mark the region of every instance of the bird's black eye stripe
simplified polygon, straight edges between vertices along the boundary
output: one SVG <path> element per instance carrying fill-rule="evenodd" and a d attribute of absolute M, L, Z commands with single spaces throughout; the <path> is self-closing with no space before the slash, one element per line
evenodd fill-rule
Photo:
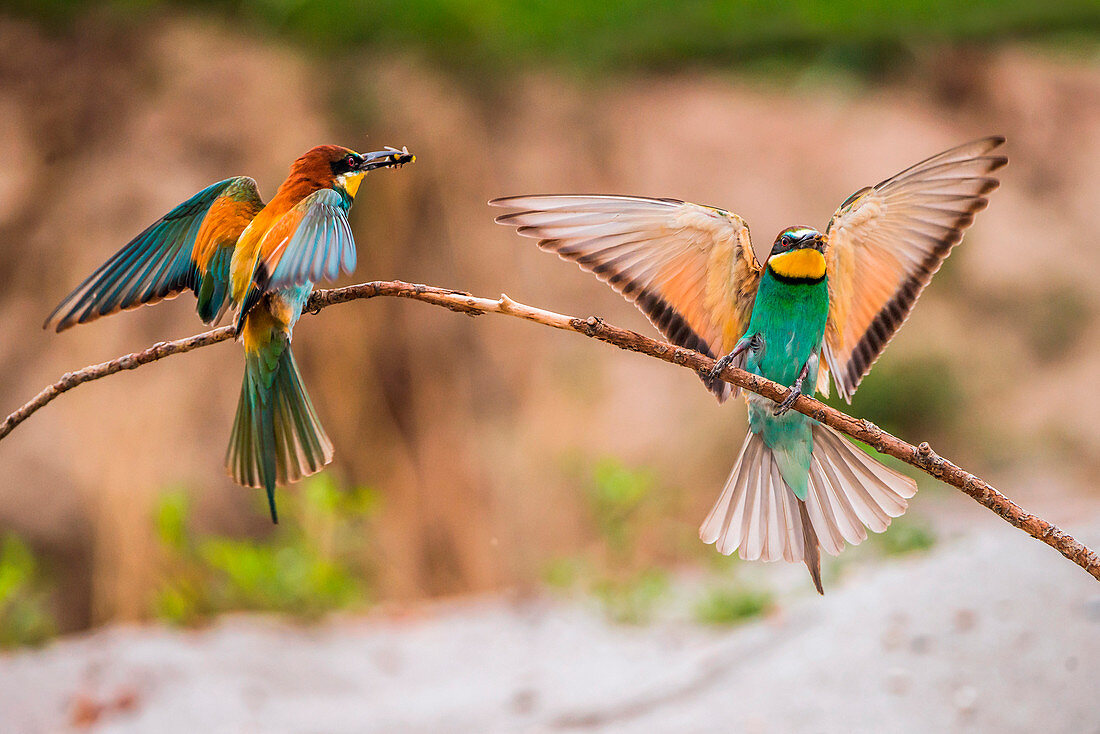
<path fill-rule="evenodd" d="M 356 170 L 361 160 L 358 156 L 352 153 L 344 157 L 332 161 L 330 165 L 334 175 L 338 175 L 350 172 Z"/>

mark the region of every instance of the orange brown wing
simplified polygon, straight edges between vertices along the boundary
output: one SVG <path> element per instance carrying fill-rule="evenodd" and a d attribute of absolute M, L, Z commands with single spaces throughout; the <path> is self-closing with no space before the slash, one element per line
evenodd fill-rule
<path fill-rule="evenodd" d="M 671 342 L 715 358 L 731 350 L 748 324 L 761 268 L 753 253 L 748 228 L 738 216 L 723 210 L 676 200 L 625 196 L 532 195 L 496 199 L 489 204 L 519 210 L 496 218 L 497 222 L 516 227 L 519 234 L 539 240 L 539 246 L 590 271 L 635 304 Z M 703 380 L 720 401 L 730 396 L 731 386 L 719 380 Z"/>
<path fill-rule="evenodd" d="M 845 201 L 834 215 L 827 230 L 830 313 L 826 331 L 824 357 L 839 393 L 848 401 L 886 345 L 907 318 L 918 297 L 975 217 L 988 203 L 986 197 L 1000 182 L 988 175 L 1007 164 L 1007 157 L 990 154 L 1005 142 L 1003 137 L 988 137 L 948 150 L 913 166 L 874 186 L 860 190 Z"/>
<path fill-rule="evenodd" d="M 205 274 L 210 271 L 211 264 L 219 250 L 234 247 L 240 235 L 264 205 L 254 180 L 248 177 L 237 177 L 211 205 L 198 231 L 191 256 L 192 260 L 201 273 Z"/>

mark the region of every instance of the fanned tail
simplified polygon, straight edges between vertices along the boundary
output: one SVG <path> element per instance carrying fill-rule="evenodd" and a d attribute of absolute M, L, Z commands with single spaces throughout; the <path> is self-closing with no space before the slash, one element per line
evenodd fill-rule
<path fill-rule="evenodd" d="M 845 541 L 855 546 L 867 538 L 867 529 L 882 533 L 893 518 L 905 513 L 908 498 L 916 494 L 916 482 L 882 465 L 828 427 L 817 423 L 812 426 L 813 449 L 806 500 L 799 500 L 783 479 L 773 453 L 758 434 L 750 433 L 722 493 L 699 531 L 704 543 L 715 543 L 719 552 L 727 555 L 737 551 L 744 560 L 805 562 L 819 593 L 823 593 L 820 576 L 820 548 L 835 556 L 843 549 Z"/>
<path fill-rule="evenodd" d="M 321 425 L 304 387 L 286 335 L 279 333 L 257 351 L 246 351 L 246 367 L 239 403 L 226 457 L 227 470 L 236 482 L 246 486 L 266 489 L 273 522 L 278 522 L 274 494 L 276 485 L 290 483 L 319 471 L 333 459 L 333 447 Z"/>

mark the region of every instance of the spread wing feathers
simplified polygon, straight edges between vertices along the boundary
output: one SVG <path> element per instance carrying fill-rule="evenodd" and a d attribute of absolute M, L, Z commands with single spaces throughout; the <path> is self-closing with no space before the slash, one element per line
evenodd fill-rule
<path fill-rule="evenodd" d="M 989 154 L 1005 142 L 1003 137 L 989 137 L 954 148 L 920 163 L 880 183 L 851 195 L 834 215 L 827 230 L 830 309 L 824 354 L 838 391 L 848 401 L 897 329 L 904 323 L 921 292 L 974 219 L 974 215 L 987 205 L 986 195 L 1000 184 L 989 175 L 1007 163 L 1007 157 Z"/>
<path fill-rule="evenodd" d="M 496 199 L 489 204 L 519 211 L 499 216 L 496 222 L 517 227 L 518 234 L 539 240 L 539 246 L 593 273 L 636 305 L 671 342 L 715 358 L 731 350 L 747 325 L 761 269 L 754 255 L 747 226 L 739 217 L 723 210 L 676 200 L 625 196 L 585 196 L 533 195 Z M 732 386 L 721 381 L 703 380 L 720 401 L 730 396 Z"/>
<path fill-rule="evenodd" d="M 195 264 L 193 253 L 200 230 L 208 213 L 221 202 L 243 194 L 246 207 L 253 196 L 259 202 L 255 181 L 246 177 L 237 177 L 222 181 L 203 190 L 176 207 L 132 240 L 96 270 L 58 305 L 45 322 L 45 328 L 55 322 L 57 331 L 113 313 L 173 297 L 188 288 L 198 289 L 201 273 Z"/>
<path fill-rule="evenodd" d="M 867 530 L 882 532 L 907 509 L 907 499 L 914 495 L 917 488 L 914 481 L 884 466 L 824 425 L 814 423 L 812 463 L 804 514 L 798 506 L 799 501 L 783 480 L 773 453 L 758 434 L 750 433 L 720 497 L 701 527 L 700 536 L 705 543 L 715 543 L 719 552 L 729 555 L 737 549 L 744 560 L 799 562 L 814 557 L 814 548 L 807 550 L 806 543 L 814 538 L 826 552 L 834 556 L 840 553 L 845 543 L 858 544 L 867 537 Z M 808 518 L 813 532 L 804 532 L 803 519 Z"/>

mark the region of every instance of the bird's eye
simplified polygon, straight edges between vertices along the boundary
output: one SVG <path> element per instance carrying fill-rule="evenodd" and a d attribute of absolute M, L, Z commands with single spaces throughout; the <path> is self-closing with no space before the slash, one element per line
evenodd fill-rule
<path fill-rule="evenodd" d="M 345 162 L 349 168 L 353 168 L 357 164 L 357 160 L 355 156 L 350 155 L 346 158 Z"/>
<path fill-rule="evenodd" d="M 786 233 L 782 235 L 781 240 L 782 244 L 786 245 L 790 245 L 794 242 L 793 237 L 790 233 Z"/>

